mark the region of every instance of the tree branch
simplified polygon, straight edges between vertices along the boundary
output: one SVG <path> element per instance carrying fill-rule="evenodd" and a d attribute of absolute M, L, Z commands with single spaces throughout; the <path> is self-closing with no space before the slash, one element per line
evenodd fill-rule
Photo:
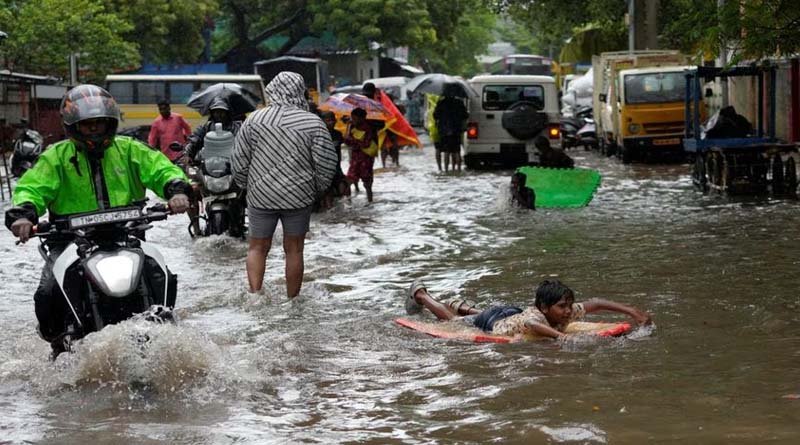
<path fill-rule="evenodd" d="M 283 21 L 276 24 L 266 29 L 253 38 L 244 42 L 240 42 L 220 55 L 215 60 L 215 62 L 221 62 L 227 60 L 228 57 L 245 47 L 255 45 L 266 39 L 287 29 L 299 21 L 305 18 L 307 11 L 304 6 L 296 11 L 293 15 Z"/>

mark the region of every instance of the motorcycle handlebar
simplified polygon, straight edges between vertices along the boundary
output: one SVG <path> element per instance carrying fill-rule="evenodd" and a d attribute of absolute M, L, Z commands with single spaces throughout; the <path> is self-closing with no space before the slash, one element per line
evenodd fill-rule
<path fill-rule="evenodd" d="M 68 228 L 69 224 L 69 217 L 62 217 L 53 222 L 46 221 L 42 221 L 33 226 L 30 238 L 38 237 L 39 238 L 45 238 L 57 234 L 72 233 L 76 235 L 81 236 L 82 229 L 74 230 Z M 129 222 L 141 221 L 146 223 L 149 222 L 165 220 L 173 213 L 166 204 L 160 203 L 144 209 L 141 217 Z"/>

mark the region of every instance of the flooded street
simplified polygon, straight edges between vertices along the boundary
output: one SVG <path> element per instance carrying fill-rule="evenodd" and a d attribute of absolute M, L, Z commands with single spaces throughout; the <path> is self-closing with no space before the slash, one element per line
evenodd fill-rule
<path fill-rule="evenodd" d="M 402 167 L 376 173 L 374 203 L 368 206 L 364 192 L 313 218 L 306 246 L 305 282 L 299 298 L 286 302 L 280 234 L 267 261 L 266 296 L 246 294 L 245 242 L 224 237 L 190 241 L 183 214 L 160 223 L 147 234 L 179 277 L 178 326 L 157 326 L 130 321 L 87 337 L 76 353 L 48 363 L 49 346 L 36 336 L 32 297 L 42 264 L 34 242 L 18 248 L 7 230 L 0 237 L 0 324 L 0 443 L 107 444 L 422 443 L 610 443 L 796 444 L 800 439 L 800 401 L 784 396 L 800 393 L 800 261 L 798 201 L 761 198 L 735 199 L 701 195 L 692 188 L 687 165 L 625 165 L 592 152 L 570 151 L 578 166 L 599 169 L 604 181 L 590 205 L 584 209 L 523 211 L 508 206 L 509 171 L 437 173 L 432 148 L 401 154 Z M 501 302 L 532 305 L 534 285 L 554 275 L 576 290 L 578 300 L 600 295 L 651 312 L 657 327 L 621 339 L 559 343 L 547 341 L 507 345 L 462 343 L 431 338 L 395 325 L 393 319 L 404 315 L 403 299 L 411 281 L 421 277 L 436 297 L 464 296 L 484 305 Z M 130 336 L 145 330 L 152 340 L 144 351 L 133 344 Z M 617 320 L 617 315 L 599 315 L 588 320 Z"/>

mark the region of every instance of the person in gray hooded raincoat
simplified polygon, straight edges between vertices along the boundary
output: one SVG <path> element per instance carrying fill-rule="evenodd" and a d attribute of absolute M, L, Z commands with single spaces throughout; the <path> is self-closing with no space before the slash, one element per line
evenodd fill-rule
<path fill-rule="evenodd" d="M 303 254 L 305 235 L 308 230 L 313 203 L 329 186 L 336 170 L 337 156 L 328 129 L 320 118 L 309 111 L 305 83 L 300 73 L 281 72 L 266 86 L 267 106 L 248 115 L 235 138 L 232 168 L 236 184 L 247 189 L 247 200 L 249 223 L 249 246 L 246 264 L 250 292 L 258 292 L 262 288 L 267 256 L 270 249 L 277 222 L 281 220 L 286 260 L 285 272 L 288 298 L 294 298 L 299 292 L 302 284 L 304 267 Z"/>

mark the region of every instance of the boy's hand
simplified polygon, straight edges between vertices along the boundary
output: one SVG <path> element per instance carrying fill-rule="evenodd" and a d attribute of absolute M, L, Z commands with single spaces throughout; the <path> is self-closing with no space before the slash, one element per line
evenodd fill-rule
<path fill-rule="evenodd" d="M 642 311 L 637 310 L 632 316 L 639 326 L 640 325 L 649 325 L 652 323 L 652 319 L 649 313 Z"/>

